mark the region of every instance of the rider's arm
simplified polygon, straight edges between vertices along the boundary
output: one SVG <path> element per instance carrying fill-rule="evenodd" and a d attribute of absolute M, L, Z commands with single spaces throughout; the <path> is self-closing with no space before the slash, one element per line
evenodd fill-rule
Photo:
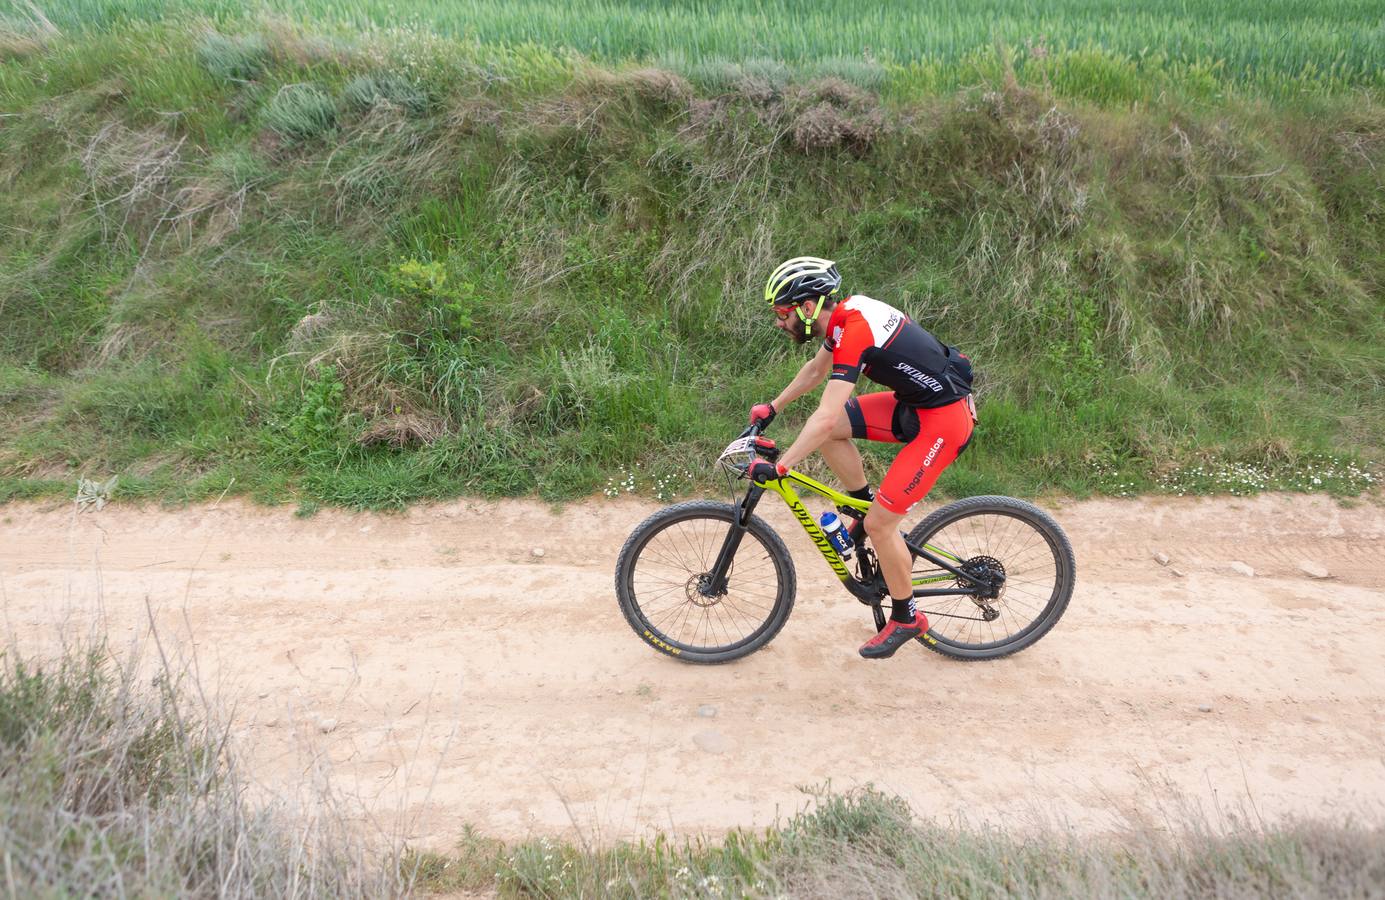
<path fill-rule="evenodd" d="M 791 402 L 816 387 L 832 372 L 832 352 L 824 346 L 820 348 L 817 354 L 805 363 L 793 380 L 772 402 L 775 411 L 780 412 Z"/>
<path fill-rule="evenodd" d="M 823 392 L 820 405 L 805 424 L 797 439 L 780 457 L 779 463 L 786 468 L 791 468 L 809 456 L 825 442 L 831 434 L 838 416 L 842 415 L 842 408 L 851 397 L 855 387 L 852 381 L 834 379 L 829 381 Z"/>

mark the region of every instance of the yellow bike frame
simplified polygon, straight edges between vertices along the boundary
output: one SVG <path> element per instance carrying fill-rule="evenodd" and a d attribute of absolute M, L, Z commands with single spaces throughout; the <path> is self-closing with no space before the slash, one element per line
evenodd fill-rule
<path fill-rule="evenodd" d="M 870 508 L 872 502 L 851 497 L 794 470 L 790 470 L 779 479 L 754 483 L 758 486 L 781 497 L 840 580 L 850 588 L 857 583 L 847 568 L 845 563 L 800 499 L 794 483 L 826 498 L 835 504 L 865 512 Z M 955 574 L 947 574 L 912 579 L 914 587 L 924 584 L 954 580 Z M 964 560 L 949 552 L 925 543 L 923 548 L 960 565 Z"/>

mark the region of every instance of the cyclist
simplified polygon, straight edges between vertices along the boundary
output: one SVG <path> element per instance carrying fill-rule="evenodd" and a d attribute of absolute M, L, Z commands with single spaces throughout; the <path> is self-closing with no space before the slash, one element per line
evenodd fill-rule
<path fill-rule="evenodd" d="M 912 560 L 898 526 L 911 507 L 926 495 L 940 474 L 968 445 L 976 418 L 971 394 L 972 368 L 968 358 L 940 341 L 893 306 L 860 294 L 838 298 L 842 278 L 832 260 L 799 256 L 782 263 L 770 276 L 763 295 L 776 314 L 776 326 L 800 345 L 815 337 L 824 340 L 821 348 L 774 400 L 751 407 L 750 419 L 764 427 L 791 402 L 828 379 L 820 404 L 776 465 L 759 460 L 750 473 L 755 481 L 776 479 L 818 449 L 849 496 L 874 501 L 863 521 L 850 518 L 852 538 L 859 539 L 862 528 L 871 537 L 891 599 L 892 612 L 885 628 L 858 649 L 863 658 L 885 658 L 929 627 L 925 616 L 917 612 L 913 597 Z M 870 490 L 854 438 L 904 444 L 875 493 Z M 852 397 L 860 374 L 891 390 Z M 842 509 L 845 516 L 860 517 L 858 511 Z"/>

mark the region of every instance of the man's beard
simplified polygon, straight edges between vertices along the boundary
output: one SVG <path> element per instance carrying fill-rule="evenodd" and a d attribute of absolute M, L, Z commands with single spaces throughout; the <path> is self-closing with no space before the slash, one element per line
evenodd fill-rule
<path fill-rule="evenodd" d="M 807 343 L 811 337 L 811 326 L 805 326 L 801 328 L 795 327 L 790 333 L 792 338 L 795 343 L 801 345 Z"/>

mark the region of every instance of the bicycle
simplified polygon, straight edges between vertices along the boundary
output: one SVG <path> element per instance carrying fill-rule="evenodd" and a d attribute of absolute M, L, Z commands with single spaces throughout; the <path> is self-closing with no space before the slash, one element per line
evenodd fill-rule
<path fill-rule="evenodd" d="M 852 572 L 802 502 L 796 489 L 808 489 L 838 506 L 865 512 L 871 506 L 791 469 L 779 479 L 750 483 L 738 503 L 698 500 L 674 504 L 647 517 L 629 536 L 618 555 L 615 582 L 620 607 L 633 630 L 657 651 L 692 663 L 724 663 L 749 655 L 769 643 L 784 626 L 795 602 L 796 574 L 792 558 L 780 536 L 753 511 L 767 491 L 782 498 L 848 592 L 871 608 L 877 631 L 886 625 L 890 599 L 873 550 L 862 535 Z M 957 660 L 1003 658 L 1031 645 L 1053 628 L 1068 606 L 1074 585 L 1075 561 L 1068 537 L 1049 515 L 1029 502 L 1002 496 L 976 496 L 953 502 L 933 511 L 904 536 L 913 559 L 913 592 L 931 627 L 916 639 L 929 649 Z M 716 461 L 732 475 L 747 479 L 757 456 L 774 463 L 781 451 L 753 425 L 728 445 Z"/>

